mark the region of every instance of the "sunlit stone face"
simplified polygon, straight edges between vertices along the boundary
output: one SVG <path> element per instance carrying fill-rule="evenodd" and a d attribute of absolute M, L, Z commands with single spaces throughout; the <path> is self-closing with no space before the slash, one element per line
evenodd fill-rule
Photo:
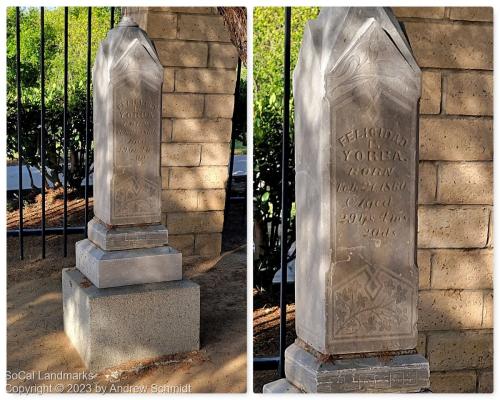
<path fill-rule="evenodd" d="M 339 56 L 331 62 L 320 58 L 326 54 L 314 54 L 319 59 L 313 63 L 303 42 L 298 68 L 295 72 L 297 167 L 296 189 L 297 197 L 297 329 L 299 337 L 322 353 L 337 354 L 410 349 L 416 346 L 417 299 L 418 277 L 416 265 L 416 192 L 418 156 L 418 102 L 420 95 L 420 69 L 397 46 L 403 43 L 393 26 L 391 38 L 381 24 L 390 24 L 387 20 L 348 14 L 344 21 L 346 30 L 340 27 L 332 46 L 342 46 L 341 50 L 330 50 L 323 40 L 321 50 Z M 318 88 L 324 88 L 324 96 L 315 108 L 307 104 L 314 92 L 307 93 L 307 73 L 313 74 L 312 79 L 319 79 Z M 328 65 L 320 78 L 314 64 Z M 313 38 L 320 24 L 321 16 L 311 28 Z M 315 109 L 322 115 L 312 115 Z"/>
<path fill-rule="evenodd" d="M 151 43 L 142 30 L 130 21 L 125 20 L 109 33 L 99 50 L 94 68 L 95 177 L 94 182 L 95 216 L 108 225 L 126 225 L 159 223 L 161 219 L 161 187 L 160 164 L 161 116 L 161 88 L 163 79 L 162 68 Z"/>

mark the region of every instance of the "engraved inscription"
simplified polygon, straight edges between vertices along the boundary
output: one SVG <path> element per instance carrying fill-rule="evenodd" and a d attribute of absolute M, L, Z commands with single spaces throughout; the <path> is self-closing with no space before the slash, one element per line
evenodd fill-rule
<path fill-rule="evenodd" d="M 395 239 L 400 231 L 409 223 L 408 209 L 404 204 L 398 205 L 397 200 L 407 194 L 411 188 L 407 180 L 401 179 L 401 171 L 410 170 L 410 157 L 407 147 L 408 140 L 398 133 L 394 134 L 390 129 L 373 127 L 369 128 L 352 128 L 338 138 L 339 148 L 337 157 L 341 159 L 336 168 L 344 170 L 344 178 L 339 180 L 336 184 L 337 194 L 337 202 L 339 209 L 337 223 L 357 226 L 362 237 L 370 240 L 374 239 L 380 241 L 377 246 L 383 241 Z"/>
<path fill-rule="evenodd" d="M 330 105 L 331 137 L 331 178 L 332 218 L 331 225 L 334 268 L 330 277 L 332 286 L 330 302 L 333 323 L 330 328 L 332 342 L 355 349 L 364 341 L 372 343 L 365 351 L 380 351 L 389 349 L 388 345 L 398 348 L 398 341 L 415 337 L 416 309 L 416 283 L 413 275 L 415 251 L 416 171 L 416 108 L 418 97 L 412 70 L 378 24 L 373 22 L 345 56 L 327 77 L 327 92 Z M 391 76 L 385 71 L 393 71 Z"/>
<path fill-rule="evenodd" d="M 112 180 L 113 194 L 113 200 L 112 209 L 114 217 L 126 221 L 135 218 L 137 222 L 142 217 L 159 215 L 160 201 L 160 176 L 158 167 L 160 155 L 160 87 L 154 87 L 137 74 L 128 74 L 124 80 L 117 83 L 113 91 L 114 95 L 113 120 L 114 133 L 113 153 L 114 172 Z"/>

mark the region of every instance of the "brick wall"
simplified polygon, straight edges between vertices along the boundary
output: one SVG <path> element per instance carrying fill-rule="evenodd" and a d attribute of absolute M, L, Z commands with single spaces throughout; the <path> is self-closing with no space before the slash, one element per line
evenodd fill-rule
<path fill-rule="evenodd" d="M 230 41 L 229 33 L 215 7 L 125 7 L 124 12 L 135 20 L 148 34 L 153 41 L 164 69 L 163 100 L 163 124 L 161 158 L 163 222 L 169 230 L 169 243 L 186 255 L 215 255 L 220 253 L 224 213 L 225 189 L 227 180 L 235 85 L 236 81 L 237 51 Z"/>
<path fill-rule="evenodd" d="M 493 259 L 492 228 L 493 196 L 493 120 L 493 17 L 491 8 L 394 8 L 395 15 L 404 25 L 417 60 L 423 72 L 423 87 L 420 112 L 420 157 L 418 259 L 420 279 L 419 319 L 418 326 L 420 334 L 419 351 L 428 358 L 431 368 L 431 383 L 433 392 L 491 392 L 493 384 L 492 368 L 493 364 L 493 293 L 492 289 Z"/>

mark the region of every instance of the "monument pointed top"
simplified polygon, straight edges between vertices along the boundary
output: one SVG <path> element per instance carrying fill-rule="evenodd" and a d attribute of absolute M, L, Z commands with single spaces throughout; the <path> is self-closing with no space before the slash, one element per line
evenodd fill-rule
<path fill-rule="evenodd" d="M 131 18 L 127 16 L 123 16 L 118 25 L 116 26 L 121 27 L 138 27 L 138 24 Z"/>
<path fill-rule="evenodd" d="M 374 18 L 390 38 L 405 60 L 416 74 L 421 74 L 420 69 L 414 57 L 409 43 L 399 23 L 389 9 L 381 7 L 323 7 L 316 20 L 309 21 L 304 32 L 304 36 L 301 51 L 309 53 L 309 57 L 313 53 L 320 57 L 318 67 L 323 73 L 332 69 L 367 19 Z M 300 70 L 303 57 L 299 57 L 296 69 Z"/>

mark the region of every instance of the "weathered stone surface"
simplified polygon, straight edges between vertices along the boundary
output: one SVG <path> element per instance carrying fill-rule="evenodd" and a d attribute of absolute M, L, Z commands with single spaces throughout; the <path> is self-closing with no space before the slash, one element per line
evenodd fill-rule
<path fill-rule="evenodd" d="M 173 92 L 175 87 L 175 68 L 164 68 L 164 79 L 162 88 L 162 92 Z"/>
<path fill-rule="evenodd" d="M 224 211 L 209 211 L 207 212 L 196 212 L 174 213 L 167 213 L 167 224 L 172 234 L 202 233 L 218 232 L 222 232 L 224 216 Z"/>
<path fill-rule="evenodd" d="M 493 288 L 493 252 L 490 250 L 443 250 L 435 250 L 432 261 L 432 275 L 431 280 L 433 289 L 489 289 Z"/>
<path fill-rule="evenodd" d="M 440 163 L 438 176 L 439 176 L 437 196 L 437 201 L 442 204 L 493 204 L 493 162 L 466 162 L 464 163 Z"/>
<path fill-rule="evenodd" d="M 492 329 L 493 327 L 493 306 L 494 308 L 493 299 L 493 292 L 492 290 L 490 291 L 484 291 L 483 303 L 484 303 L 483 309 L 482 322 L 482 328 L 487 328 Z"/>
<path fill-rule="evenodd" d="M 201 158 L 200 165 L 221 166 L 227 166 L 228 164 L 231 152 L 229 143 L 207 143 L 202 145 Z"/>
<path fill-rule="evenodd" d="M 87 280 L 77 269 L 63 269 L 62 278 L 64 329 L 72 344 L 77 349 L 87 368 L 94 372 L 131 360 L 143 360 L 171 354 L 198 350 L 200 345 L 199 335 L 200 323 L 200 288 L 196 283 L 186 280 L 128 286 L 117 288 L 98 289 Z"/>
<path fill-rule="evenodd" d="M 109 229 L 98 219 L 95 218 L 88 222 L 88 237 L 91 241 L 102 249 L 107 251 L 116 250 L 125 250 L 139 248 L 148 248 L 162 246 L 168 244 L 168 231 L 163 225 L 157 224 L 156 225 L 130 226 L 118 227 Z"/>
<path fill-rule="evenodd" d="M 493 371 L 489 370 L 481 370 L 483 371 L 478 371 L 478 392 L 481 393 L 493 393 Z"/>
<path fill-rule="evenodd" d="M 404 23 L 407 34 L 419 65 L 422 67 L 464 69 L 493 69 L 493 26 L 452 24 L 448 22 L 439 22 L 431 23 L 409 21 Z"/>
<path fill-rule="evenodd" d="M 176 280 L 182 279 L 182 254 L 168 246 L 140 249 L 113 251 L 104 251 L 89 240 L 85 239 L 76 243 L 76 268 L 82 272 L 97 288 L 104 288 Z"/>
<path fill-rule="evenodd" d="M 164 117 L 173 118 L 199 118 L 203 116 L 204 98 L 203 94 L 188 93 L 190 94 L 178 93 L 168 93 L 163 95 L 162 114 Z M 174 124 L 178 121 L 175 119 Z"/>
<path fill-rule="evenodd" d="M 437 168 L 435 164 L 430 162 L 419 162 L 419 179 L 418 196 L 418 200 L 419 204 L 429 204 L 435 202 L 437 183 Z"/>
<path fill-rule="evenodd" d="M 232 118 L 233 114 L 234 104 L 234 95 L 212 94 L 207 94 L 205 97 L 205 108 L 204 112 L 206 118 Z"/>
<path fill-rule="evenodd" d="M 172 137 L 173 123 L 172 119 L 163 118 L 162 121 L 162 142 L 171 142 Z"/>
<path fill-rule="evenodd" d="M 163 66 L 182 67 L 207 67 L 208 47 L 207 43 L 200 42 L 184 41 L 177 40 L 175 41 L 157 41 L 156 46 L 160 60 Z"/>
<path fill-rule="evenodd" d="M 435 330 L 474 329 L 479 329 L 482 327 L 483 295 L 483 291 L 461 290 L 425 290 L 419 292 L 419 310 L 418 329 L 426 331 Z"/>
<path fill-rule="evenodd" d="M 182 235 L 172 235 L 169 237 L 169 241 L 172 246 L 181 251 L 184 256 L 190 256 L 194 254 L 194 234 L 186 234 Z M 166 221 L 166 217 L 165 218 Z"/>
<path fill-rule="evenodd" d="M 177 15 L 173 14 L 161 13 L 149 13 L 147 20 L 147 32 L 151 38 L 172 39 L 176 39 L 177 27 Z"/>
<path fill-rule="evenodd" d="M 419 271 L 419 289 L 430 289 L 431 269 L 431 261 L 432 253 L 428 250 L 417 250 L 417 263 Z"/>
<path fill-rule="evenodd" d="M 493 364 L 493 335 L 491 330 L 469 330 L 465 331 L 454 331 L 429 333 L 427 341 L 427 347 L 428 351 L 427 355 L 432 371 L 439 371 L 484 368 L 491 368 Z"/>
<path fill-rule="evenodd" d="M 224 119 L 175 119 L 173 126 L 173 140 L 177 142 L 230 142 L 231 138 L 231 133 L 232 121 L 229 119 Z"/>
<path fill-rule="evenodd" d="M 476 372 L 472 370 L 467 370 L 465 371 L 433 372 L 432 372 L 430 377 L 431 383 L 431 389 L 433 393 L 472 393 L 476 391 Z"/>
<path fill-rule="evenodd" d="M 200 164 L 201 152 L 201 147 L 199 144 L 187 143 L 162 143 L 161 147 L 162 151 L 161 166 L 197 166 Z"/>
<path fill-rule="evenodd" d="M 330 354 L 412 349 L 417 343 L 416 320 L 418 273 L 416 265 L 416 223 L 415 219 L 417 168 L 417 105 L 420 94 L 421 74 L 399 25 L 390 12 L 381 8 L 324 8 L 316 20 L 306 26 L 298 62 L 294 74 L 296 158 L 297 252 L 296 267 L 296 328 L 298 337 L 320 352 Z"/>
<path fill-rule="evenodd" d="M 225 196 L 225 190 L 221 189 L 210 189 L 208 190 L 164 190 L 162 194 L 163 204 L 163 212 L 189 211 L 209 211 L 224 210 Z"/>
<path fill-rule="evenodd" d="M 214 256 L 220 254 L 222 242 L 222 233 L 210 233 L 208 234 L 197 234 L 195 237 L 195 253 L 204 256 Z"/>
<path fill-rule="evenodd" d="M 183 14 L 179 16 L 179 39 L 192 40 L 214 41 L 223 42 L 230 42 L 229 32 L 225 26 L 221 15 L 185 15 Z"/>
<path fill-rule="evenodd" d="M 453 20 L 478 21 L 484 21 L 486 22 L 493 21 L 493 7 L 450 7 L 449 17 Z"/>
<path fill-rule="evenodd" d="M 425 333 L 423 333 L 419 332 L 418 336 L 418 340 L 416 348 L 417 352 L 424 357 L 426 356 L 426 342 L 427 338 Z"/>
<path fill-rule="evenodd" d="M 161 103 L 161 87 L 163 79 L 163 70 L 153 45 L 144 32 L 131 20 L 125 17 L 116 28 L 112 29 L 99 48 L 93 71 L 94 99 L 94 130 L 95 152 L 94 177 L 94 213 L 100 220 L 109 225 L 122 225 L 159 223 L 161 218 L 160 200 L 161 182 L 159 166 L 160 151 Z"/>
<path fill-rule="evenodd" d="M 209 43 L 209 53 L 208 66 L 214 68 L 236 68 L 238 59 L 238 53 L 236 48 L 233 44 L 213 43 Z"/>
<path fill-rule="evenodd" d="M 288 381 L 302 391 L 309 393 L 369 392 L 416 392 L 429 387 L 429 365 L 426 359 L 419 354 L 405 355 L 397 355 L 390 357 L 372 357 L 337 359 L 332 362 L 324 362 L 295 343 L 288 347 L 285 352 L 285 372 Z"/>
<path fill-rule="evenodd" d="M 462 248 L 485 247 L 488 237 L 489 208 L 477 206 L 420 206 L 418 212 L 418 248 Z"/>
<path fill-rule="evenodd" d="M 419 156 L 420 160 L 445 160 L 449 161 L 478 160 L 493 160 L 493 125 L 491 119 L 449 118 L 420 117 L 420 152 Z"/>
<path fill-rule="evenodd" d="M 447 114 L 468 115 L 489 116 L 493 116 L 493 73 L 486 73 L 467 72 L 463 73 L 457 73 L 449 74 L 446 78 L 447 83 L 443 96 L 445 96 L 444 109 Z"/>
<path fill-rule="evenodd" d="M 420 114 L 439 114 L 441 107 L 441 73 L 435 72 L 426 71 L 422 73 L 422 95 L 420 105 Z"/>
<path fill-rule="evenodd" d="M 304 393 L 299 390 L 296 386 L 292 385 L 289 381 L 284 378 L 271 382 L 263 386 L 263 393 L 290 393 L 294 394 L 299 393 Z"/>
<path fill-rule="evenodd" d="M 401 17 L 420 18 L 425 18 L 440 19 L 444 17 L 445 7 L 391 7 L 396 17 L 401 18 Z"/>
<path fill-rule="evenodd" d="M 222 94 L 227 93 L 234 93 L 236 80 L 236 74 L 234 70 L 221 69 L 185 68 L 176 71 L 175 82 L 175 87 L 177 92 L 202 93 L 218 93 Z"/>
<path fill-rule="evenodd" d="M 172 168 L 169 179 L 169 189 L 220 189 L 225 188 L 227 177 L 228 179 L 228 170 L 227 166 L 201 166 L 192 168 L 184 167 Z"/>

